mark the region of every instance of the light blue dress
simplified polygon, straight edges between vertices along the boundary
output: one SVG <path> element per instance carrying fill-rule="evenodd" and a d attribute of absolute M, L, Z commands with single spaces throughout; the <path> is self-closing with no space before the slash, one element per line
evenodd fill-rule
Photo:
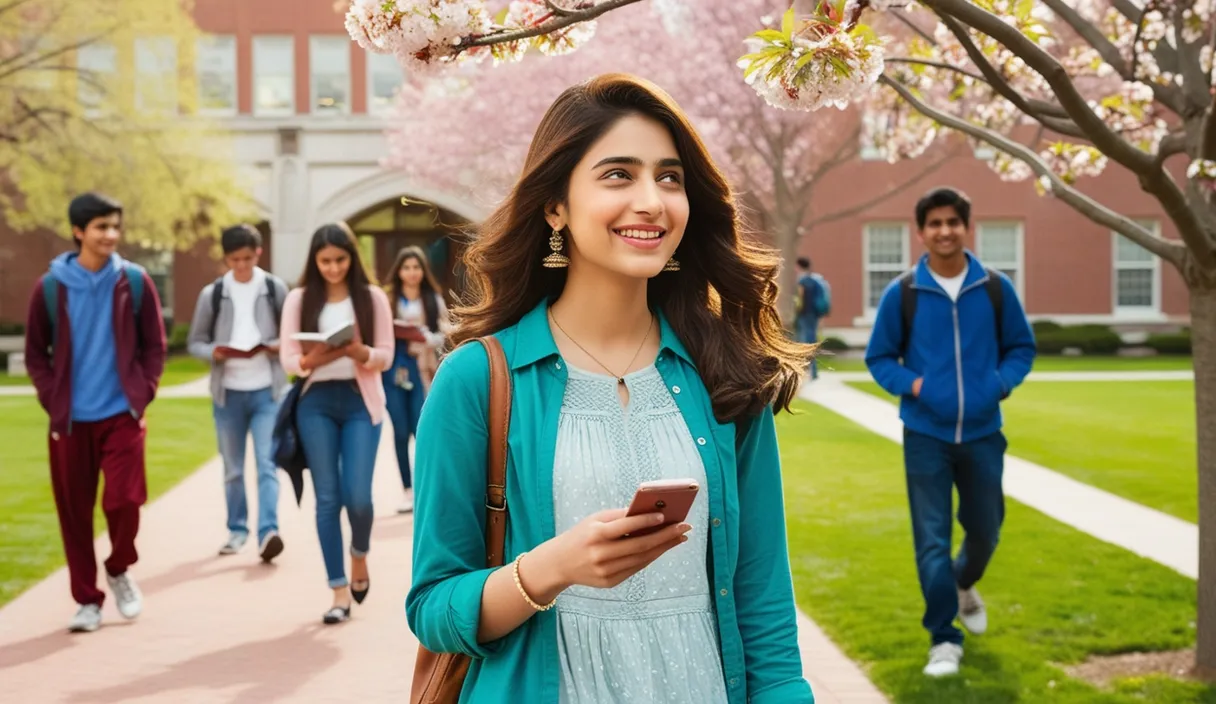
<path fill-rule="evenodd" d="M 639 483 L 659 479 L 693 478 L 702 486 L 687 520 L 693 527 L 687 542 L 669 551 L 645 569 L 610 590 L 575 585 L 558 597 L 557 615 L 563 703 L 663 702 L 667 704 L 717 704 L 727 702 L 707 561 L 709 530 L 705 470 L 695 443 L 659 371 L 652 366 L 625 377 L 630 399 L 627 407 L 621 407 L 615 378 L 570 368 L 558 428 L 553 483 L 556 531 L 562 533 L 597 511 L 628 506 Z"/>

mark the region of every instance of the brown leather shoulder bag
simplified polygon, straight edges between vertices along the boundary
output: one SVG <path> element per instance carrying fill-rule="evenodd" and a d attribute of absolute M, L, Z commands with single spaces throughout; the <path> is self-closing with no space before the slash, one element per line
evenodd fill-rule
<path fill-rule="evenodd" d="M 490 390 L 488 420 L 489 426 L 487 462 L 486 517 L 486 567 L 498 567 L 503 564 L 507 515 L 506 492 L 506 471 L 511 402 L 511 380 L 502 346 L 496 338 L 489 336 L 475 340 L 485 347 L 489 360 L 489 376 Z M 419 645 L 411 688 L 411 704 L 456 704 L 459 700 L 471 659 L 463 654 L 431 652 Z"/>

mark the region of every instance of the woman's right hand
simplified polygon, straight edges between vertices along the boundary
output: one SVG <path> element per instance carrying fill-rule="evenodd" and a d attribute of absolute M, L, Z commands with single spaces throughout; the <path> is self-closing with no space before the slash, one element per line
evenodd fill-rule
<path fill-rule="evenodd" d="M 598 588 L 615 587 L 646 567 L 669 550 L 685 542 L 692 526 L 686 523 L 673 524 L 648 535 L 633 537 L 623 537 L 630 533 L 663 523 L 663 514 L 654 513 L 628 517 L 626 509 L 610 509 L 593 514 L 533 552 L 544 551 L 548 566 L 560 579 L 561 591 L 572 584 Z"/>

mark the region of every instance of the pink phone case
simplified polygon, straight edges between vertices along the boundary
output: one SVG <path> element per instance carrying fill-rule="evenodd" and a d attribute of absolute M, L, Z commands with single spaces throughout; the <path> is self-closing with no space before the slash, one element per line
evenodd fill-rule
<path fill-rule="evenodd" d="M 663 513 L 665 520 L 661 525 L 640 529 L 625 537 L 638 537 L 652 533 L 670 525 L 684 521 L 687 517 L 699 489 L 697 482 L 691 479 L 647 481 L 639 486 L 626 515 L 631 516 L 657 512 Z"/>

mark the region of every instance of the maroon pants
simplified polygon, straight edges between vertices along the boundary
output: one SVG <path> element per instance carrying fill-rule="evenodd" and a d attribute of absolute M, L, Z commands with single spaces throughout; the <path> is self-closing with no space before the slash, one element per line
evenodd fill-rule
<path fill-rule="evenodd" d="M 106 572 L 114 577 L 123 573 L 138 560 L 135 543 L 140 517 L 140 508 L 146 501 L 145 442 L 144 422 L 125 413 L 96 422 L 74 422 L 69 434 L 52 432 L 49 439 L 49 450 L 52 484 L 70 578 L 72 595 L 78 604 L 102 604 L 106 595 L 97 586 L 97 566 L 94 548 L 94 514 L 100 473 L 104 472 L 105 479 L 102 503 L 112 547 L 110 556 L 105 562 Z"/>

